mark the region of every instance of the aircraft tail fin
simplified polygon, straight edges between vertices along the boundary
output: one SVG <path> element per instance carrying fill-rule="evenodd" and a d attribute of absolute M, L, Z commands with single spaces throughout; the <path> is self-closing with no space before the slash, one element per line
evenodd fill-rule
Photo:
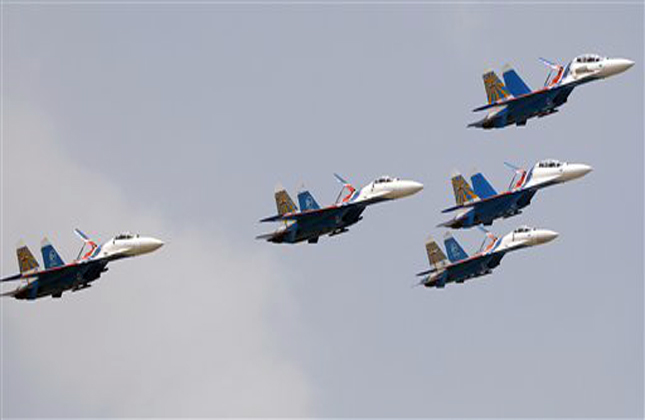
<path fill-rule="evenodd" d="M 497 195 L 496 190 L 492 186 L 486 179 L 482 173 L 477 173 L 471 176 L 471 180 L 474 191 L 480 198 L 486 198 Z"/>
<path fill-rule="evenodd" d="M 456 203 L 459 206 L 470 202 L 479 199 L 477 195 L 472 189 L 471 187 L 461 174 L 458 173 L 453 176 L 451 180 L 455 197 Z"/>
<path fill-rule="evenodd" d="M 430 266 L 433 270 L 437 270 L 442 268 L 447 265 L 448 265 L 448 261 L 444 253 L 433 238 L 430 235 L 427 240 L 425 245 Z"/>
<path fill-rule="evenodd" d="M 316 201 L 313 196 L 308 190 L 303 190 L 298 195 L 298 200 L 301 211 L 310 210 L 314 210 L 321 209 L 319 205 Z"/>
<path fill-rule="evenodd" d="M 39 265 L 37 261 L 29 249 L 24 243 L 20 242 L 16 250 L 20 273 L 23 274 L 29 274 L 35 272 L 39 269 Z"/>
<path fill-rule="evenodd" d="M 452 235 L 448 231 L 444 238 L 444 243 L 450 262 L 455 262 L 463 260 L 469 257 L 461 246 Z"/>
<path fill-rule="evenodd" d="M 47 238 L 43 238 L 41 245 L 41 251 L 43 259 L 44 265 L 46 269 L 63 266 L 64 262 L 58 253 L 50 242 Z"/>
<path fill-rule="evenodd" d="M 522 80 L 518 74 L 510 65 L 506 65 L 503 71 L 503 76 L 504 82 L 507 88 L 510 92 L 515 97 L 531 93 L 531 90 L 526 83 Z"/>
<path fill-rule="evenodd" d="M 276 203 L 277 210 L 279 215 L 296 212 L 298 209 L 289 195 L 286 191 L 282 186 L 277 186 L 274 194 Z"/>
<path fill-rule="evenodd" d="M 499 101 L 510 97 L 509 91 L 504 84 L 495 73 L 494 71 L 490 70 L 483 74 L 483 78 L 488 101 L 489 105 L 495 103 Z"/>

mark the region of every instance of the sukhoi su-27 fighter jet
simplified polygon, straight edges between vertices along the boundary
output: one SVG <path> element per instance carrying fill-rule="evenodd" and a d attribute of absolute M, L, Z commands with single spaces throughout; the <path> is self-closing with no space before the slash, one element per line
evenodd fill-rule
<path fill-rule="evenodd" d="M 20 273 L 0 280 L 3 282 L 21 280 L 25 283 L 11 292 L 2 294 L 2 296 L 9 296 L 19 299 L 32 300 L 50 295 L 54 298 L 60 298 L 63 292 L 68 290 L 77 291 L 90 287 L 92 282 L 99 278 L 103 272 L 108 270 L 107 265 L 112 261 L 125 258 L 133 257 L 152 252 L 162 246 L 163 242 L 157 239 L 129 233 L 120 234 L 102 245 L 98 245 L 79 230 L 75 228 L 75 233 L 85 242 L 79 253 L 77 259 L 67 265 L 48 240 L 44 237 L 41 246 L 44 268 L 41 270 L 37 261 L 26 245 L 20 244 L 17 249 L 17 255 Z"/>
<path fill-rule="evenodd" d="M 623 72 L 633 66 L 635 62 L 621 58 L 608 58 L 593 54 L 586 54 L 574 58 L 568 65 L 564 66 L 552 63 L 544 59 L 539 59 L 551 69 L 543 87 L 533 92 L 520 77 L 514 69 L 507 65 L 503 71 L 503 83 L 492 70 L 485 72 L 483 77 L 488 103 L 473 110 L 475 112 L 487 110 L 488 114 L 481 120 L 467 126 L 486 129 L 501 128 L 514 124 L 518 126 L 525 126 L 528 119 L 536 117 L 543 117 L 557 112 L 557 108 L 564 104 L 575 87 L 589 82 L 606 78 Z"/>
<path fill-rule="evenodd" d="M 430 236 L 426 242 L 426 250 L 431 269 L 416 274 L 423 279 L 417 284 L 429 287 L 442 288 L 450 282 L 462 283 L 467 280 L 492 273 L 493 269 L 499 265 L 502 259 L 507 253 L 521 249 L 550 242 L 558 236 L 556 232 L 522 226 L 501 238 L 499 238 L 488 232 L 480 250 L 472 256 L 468 256 L 461 246 L 448 232 L 444 240 L 447 256 Z"/>
<path fill-rule="evenodd" d="M 452 219 L 438 225 L 455 229 L 472 227 L 480 224 L 491 225 L 495 219 L 508 218 L 521 213 L 521 209 L 527 207 L 538 190 L 573 180 L 581 177 L 592 171 L 592 167 L 584 164 L 560 162 L 552 159 L 537 162 L 529 171 L 505 163 L 515 169 L 515 175 L 511 181 L 507 191 L 498 193 L 480 172 L 471 176 L 472 188 L 460 173 L 452 177 L 452 184 L 456 202 L 456 206 L 445 209 L 443 213 L 459 211 Z"/>
<path fill-rule="evenodd" d="M 382 176 L 360 189 L 355 188 L 341 177 L 334 174 L 337 179 L 343 186 L 335 203 L 327 207 L 321 208 L 309 191 L 302 191 L 298 194 L 299 210 L 283 187 L 278 187 L 275 193 L 275 198 L 278 214 L 261 220 L 260 222 L 283 222 L 282 226 L 275 232 L 261 235 L 256 238 L 275 243 L 296 243 L 304 241 L 315 244 L 322 235 L 334 236 L 348 231 L 348 227 L 356 223 L 362 219 L 362 214 L 367 206 L 378 203 L 402 198 L 416 193 L 424 187 L 421 183 L 387 176 Z"/>

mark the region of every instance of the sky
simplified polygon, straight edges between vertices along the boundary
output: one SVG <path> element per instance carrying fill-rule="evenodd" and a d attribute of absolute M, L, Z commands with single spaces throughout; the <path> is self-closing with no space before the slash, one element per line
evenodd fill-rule
<path fill-rule="evenodd" d="M 1 276 L 17 273 L 15 246 L 22 238 L 36 255 L 42 237 L 47 235 L 67 262 L 73 260 L 81 244 L 71 231 L 77 226 L 100 242 L 126 230 L 161 238 L 167 244 L 154 254 L 115 263 L 90 289 L 30 302 L 1 300 L 1 416 L 10 417 L 264 416 L 277 417 L 643 417 L 643 4 L 534 4 L 220 3 L 166 4 L 139 2 L 114 4 L 14 3 L 2 4 Z M 521 216 L 496 222 L 490 230 L 501 235 L 523 224 L 559 231 L 557 241 L 507 256 L 492 276 L 440 289 L 413 288 L 414 273 L 427 269 L 424 241 L 429 234 L 441 239 L 442 209 L 454 204 L 449 174 L 483 171 L 498 191 L 505 188 L 513 175 L 502 162 L 528 167 L 545 158 L 590 164 L 595 170 L 585 178 L 540 192 Z M 481 116 L 470 111 L 486 101 L 481 74 L 510 62 L 533 89 L 542 85 L 548 71 L 536 58 L 564 63 L 585 52 L 632 59 L 637 64 L 624 74 L 576 89 L 558 114 L 494 132 L 465 128 Z M 426 188 L 415 196 L 369 208 L 348 234 L 322 239 L 318 244 L 276 245 L 253 239 L 277 227 L 257 222 L 275 213 L 274 186 L 281 182 L 293 195 L 304 182 L 321 204 L 331 204 L 339 191 L 333 172 L 360 186 L 383 174 L 421 181 Z M 484 235 L 476 229 L 453 232 L 469 253 L 476 250 Z"/>

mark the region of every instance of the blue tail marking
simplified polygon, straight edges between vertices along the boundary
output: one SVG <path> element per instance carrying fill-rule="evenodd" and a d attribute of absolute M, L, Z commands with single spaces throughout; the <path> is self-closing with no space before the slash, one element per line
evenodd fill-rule
<path fill-rule="evenodd" d="M 314 198 L 312 194 L 308 191 L 303 191 L 298 194 L 298 200 L 301 211 L 312 210 L 316 210 L 321 208 Z"/>
<path fill-rule="evenodd" d="M 45 268 L 48 269 L 63 266 L 64 264 L 63 260 L 50 242 L 45 238 L 42 242 L 41 247 L 41 251 L 44 263 Z"/>
<path fill-rule="evenodd" d="M 508 68 L 504 70 L 503 75 L 504 82 L 506 86 L 511 93 L 515 97 L 531 93 L 531 90 L 525 82 L 524 82 L 513 68 L 508 67 Z"/>
<path fill-rule="evenodd" d="M 444 244 L 446 249 L 446 251 L 448 258 L 451 262 L 455 262 L 463 260 L 469 257 L 464 250 L 451 234 L 447 234 L 444 240 Z"/>
<path fill-rule="evenodd" d="M 498 194 L 492 186 L 485 178 L 482 173 L 477 173 L 471 176 L 471 180 L 475 193 L 482 199 L 497 195 Z"/>

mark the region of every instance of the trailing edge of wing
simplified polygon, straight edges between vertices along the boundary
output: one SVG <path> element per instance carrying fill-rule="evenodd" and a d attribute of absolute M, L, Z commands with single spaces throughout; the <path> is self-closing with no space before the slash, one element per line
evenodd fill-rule
<path fill-rule="evenodd" d="M 298 220 L 323 214 L 336 211 L 343 211 L 355 207 L 364 207 L 384 200 L 384 198 L 388 193 L 386 190 L 370 197 L 369 199 L 358 201 L 343 203 L 339 205 L 322 208 L 317 209 L 272 216 L 260 220 L 260 222 L 268 222 L 281 221 Z"/>
<path fill-rule="evenodd" d="M 268 217 L 260 220 L 260 222 L 269 222 L 285 220 L 284 215 L 273 215 L 275 216 Z"/>
<path fill-rule="evenodd" d="M 15 274 L 15 275 L 0 279 L 0 282 L 4 282 L 17 280 L 21 278 L 22 276 L 22 274 L 20 272 L 19 274 Z"/>
<path fill-rule="evenodd" d="M 442 213 L 447 213 L 467 207 L 470 207 L 469 204 L 475 204 L 473 203 L 464 203 L 464 204 L 453 206 L 442 210 Z"/>
<path fill-rule="evenodd" d="M 476 112 L 492 108 L 498 106 L 507 106 L 511 104 L 516 104 L 526 100 L 529 100 L 538 96 L 543 95 L 549 93 L 554 93 L 560 91 L 571 90 L 578 85 L 583 83 L 588 79 L 583 79 L 575 81 L 562 85 L 560 85 L 545 89 L 539 90 L 534 91 L 525 95 L 510 98 L 506 100 L 495 103 L 484 105 L 477 108 L 473 109 L 473 112 Z"/>
<path fill-rule="evenodd" d="M 431 269 L 420 272 L 415 275 L 418 277 L 425 276 L 432 273 L 437 271 L 437 269 L 435 268 L 431 268 Z"/>
<path fill-rule="evenodd" d="M 493 103 L 484 105 L 476 108 L 472 110 L 472 112 L 476 112 L 485 110 L 499 106 L 503 106 L 514 99 L 514 98 L 503 102 L 497 103 Z"/>
<path fill-rule="evenodd" d="M 478 206 L 487 205 L 488 203 L 498 201 L 496 200 L 506 199 L 528 191 L 536 190 L 536 187 L 532 187 L 521 190 L 517 190 L 517 191 L 501 193 L 497 195 L 489 197 L 476 201 L 474 201 L 455 206 L 442 210 L 442 213 L 448 213 L 459 209 L 466 208 L 476 207 Z"/>

